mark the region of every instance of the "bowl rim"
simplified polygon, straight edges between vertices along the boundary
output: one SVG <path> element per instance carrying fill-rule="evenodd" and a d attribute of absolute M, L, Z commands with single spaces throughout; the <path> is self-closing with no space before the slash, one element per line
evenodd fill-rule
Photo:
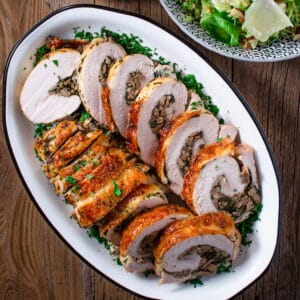
<path fill-rule="evenodd" d="M 255 114 L 252 110 L 249 105 L 235 86 L 223 72 L 204 54 L 187 40 L 176 33 L 166 26 L 148 17 L 132 12 L 116 8 L 112 8 L 94 4 L 73 4 L 65 6 L 53 11 L 41 19 L 36 23 L 18 39 L 8 55 L 5 65 L 3 74 L 2 105 L 2 123 L 5 139 L 10 156 L 19 177 L 25 189 L 31 200 L 39 212 L 50 227 L 69 249 L 86 264 L 96 272 L 119 287 L 135 295 L 148 299 L 155 299 L 153 298 L 147 297 L 122 285 L 99 270 L 76 250 L 61 234 L 50 221 L 46 215 L 39 206 L 30 189 L 27 185 L 16 159 L 10 141 L 8 131 L 6 116 L 6 99 L 7 77 L 10 65 L 16 51 L 27 37 L 45 22 L 58 14 L 68 10 L 84 8 L 90 8 L 109 11 L 131 16 L 148 22 L 161 28 L 183 43 L 190 48 L 213 68 L 228 85 L 240 101 L 253 121 L 259 132 L 262 138 L 270 157 L 274 171 L 278 188 L 278 199 L 279 203 L 278 218 L 278 224 L 276 244 L 271 258 L 268 264 L 258 277 L 230 297 L 233 297 L 241 293 L 260 278 L 263 276 L 273 263 L 279 251 L 279 246 L 281 233 L 282 221 L 281 214 L 283 202 L 282 184 L 281 182 L 279 170 L 272 148 L 262 127 Z"/>
<path fill-rule="evenodd" d="M 197 37 L 186 28 L 177 18 L 170 10 L 168 5 L 165 0 L 159 0 L 161 5 L 165 11 L 172 20 L 180 29 L 185 34 L 190 38 L 203 47 L 222 56 L 241 61 L 259 63 L 277 62 L 284 61 L 297 58 L 300 57 L 300 48 L 299 46 L 299 51 L 298 53 L 287 56 L 280 57 L 274 58 L 258 58 L 260 57 L 251 58 L 240 56 L 234 54 L 228 53 L 217 48 L 213 47 L 208 43 Z M 224 44 L 227 47 L 231 48 L 234 46 L 231 46 Z"/>

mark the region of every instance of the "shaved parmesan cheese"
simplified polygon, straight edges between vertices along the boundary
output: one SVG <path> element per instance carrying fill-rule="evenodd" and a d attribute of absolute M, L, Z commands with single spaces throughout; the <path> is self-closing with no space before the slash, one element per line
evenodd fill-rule
<path fill-rule="evenodd" d="M 277 4 L 272 0 L 257 0 L 253 2 L 245 14 L 245 21 L 243 25 L 243 28 L 257 39 L 262 42 L 266 42 L 269 38 L 269 37 L 283 29 L 290 26 L 293 26 L 289 18 L 285 14 L 278 4 Z"/>

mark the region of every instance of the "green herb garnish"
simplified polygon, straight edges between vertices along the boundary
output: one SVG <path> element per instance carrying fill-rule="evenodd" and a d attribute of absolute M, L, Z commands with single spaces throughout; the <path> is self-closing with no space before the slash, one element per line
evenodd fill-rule
<path fill-rule="evenodd" d="M 36 158 L 39 158 L 37 159 L 41 162 L 43 162 L 42 158 L 38 155 L 38 153 L 36 149 L 34 149 L 35 154 Z"/>
<path fill-rule="evenodd" d="M 216 140 L 216 142 L 221 142 L 223 138 L 222 137 L 218 137 Z"/>
<path fill-rule="evenodd" d="M 224 260 L 218 268 L 217 271 L 217 273 L 222 273 L 226 272 L 228 273 L 232 272 L 230 270 L 231 265 L 226 262 L 228 261 Z"/>
<path fill-rule="evenodd" d="M 193 279 L 190 280 L 184 282 L 186 283 L 191 284 L 194 286 L 195 289 L 197 286 L 202 286 L 203 284 L 202 280 L 200 279 L 202 278 L 197 278 Z"/>
<path fill-rule="evenodd" d="M 123 192 L 119 187 L 116 182 L 117 181 L 113 181 L 114 189 L 114 194 L 119 197 L 120 196 L 121 196 Z"/>
<path fill-rule="evenodd" d="M 155 274 L 154 270 L 152 269 L 150 270 L 148 270 L 144 271 L 144 275 L 145 277 L 149 277 L 151 275 Z"/>
<path fill-rule="evenodd" d="M 57 66 L 59 65 L 59 64 L 58 60 L 52 60 L 53 64 Z"/>
<path fill-rule="evenodd" d="M 83 112 L 82 113 L 79 120 L 80 122 L 84 122 L 85 121 L 91 117 L 89 113 L 85 111 Z"/>
<path fill-rule="evenodd" d="M 76 180 L 71 176 L 66 176 L 65 180 L 66 182 L 72 184 L 70 185 L 75 185 L 76 184 Z"/>
<path fill-rule="evenodd" d="M 37 49 L 35 55 L 34 53 L 35 59 L 33 63 L 33 66 L 36 66 L 40 60 L 41 60 L 44 55 L 50 52 L 50 50 L 45 44 L 43 45 Z"/>
<path fill-rule="evenodd" d="M 95 225 L 93 225 L 87 232 L 90 238 L 96 238 L 99 243 L 104 245 L 105 249 L 109 250 L 110 247 L 107 240 L 101 237 L 99 233 L 99 226 Z"/>
<path fill-rule="evenodd" d="M 237 224 L 237 227 L 241 234 L 242 238 L 242 245 L 249 245 L 253 242 L 250 240 L 249 241 L 248 234 L 254 233 L 253 232 L 253 226 L 256 221 L 259 220 L 259 215 L 262 209 L 262 204 L 260 203 L 258 203 L 254 208 L 250 217 L 247 219 Z"/>
<path fill-rule="evenodd" d="M 89 174 L 87 175 L 86 176 L 87 179 L 91 179 L 95 176 L 93 174 Z"/>
<path fill-rule="evenodd" d="M 47 130 L 47 125 L 42 123 L 37 123 L 39 124 L 35 124 L 34 135 L 34 137 L 41 137 L 43 133 L 43 132 Z"/>

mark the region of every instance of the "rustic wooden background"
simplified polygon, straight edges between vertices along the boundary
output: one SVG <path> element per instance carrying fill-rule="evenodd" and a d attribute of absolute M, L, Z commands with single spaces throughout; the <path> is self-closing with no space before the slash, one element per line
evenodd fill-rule
<path fill-rule="evenodd" d="M 300 209 L 299 188 L 300 184 L 299 147 L 300 58 L 277 63 L 251 63 L 241 62 L 219 56 L 198 46 L 235 84 L 247 100 L 259 119 L 272 145 L 281 173 L 284 197 L 282 215 L 282 227 L 279 253 L 271 267 L 261 278 L 236 297 L 236 299 L 300 299 L 299 284 L 300 225 L 299 221 Z M 56 235 L 41 216 L 27 195 L 10 160 L 3 133 L 1 128 L 0 140 L 0 299 L 141 299 L 105 279 L 82 262 Z M 52 11 L 66 5 L 78 3 L 93 3 L 135 12 L 149 17 L 169 27 L 184 36 L 161 8 L 158 1 L 142 0 L 121 1 L 116 0 L 90 1 L 54 0 L 0 0 L 0 64 L 1 76 L 0 91 L 2 91 L 2 71 L 9 52 L 14 44 L 32 25 Z"/>

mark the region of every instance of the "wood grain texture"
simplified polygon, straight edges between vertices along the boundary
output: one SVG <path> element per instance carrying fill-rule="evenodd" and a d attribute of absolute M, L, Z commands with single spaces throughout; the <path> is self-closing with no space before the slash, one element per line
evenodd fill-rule
<path fill-rule="evenodd" d="M 299 191 L 300 183 L 299 144 L 300 58 L 278 63 L 250 63 L 235 61 L 211 52 L 191 42 L 211 59 L 234 83 L 245 97 L 260 121 L 272 145 L 281 173 L 284 198 L 282 210 L 282 224 L 280 248 L 274 262 L 264 275 L 244 291 L 234 298 L 238 299 L 299 299 L 300 272 L 299 267 L 300 237 L 300 202 Z M 62 242 L 46 223 L 27 195 L 10 160 L 2 129 L 0 135 L 0 193 L 1 197 L 0 206 L 0 299 L 141 299 L 111 283 L 86 265 Z M 19 37 L 40 19 L 55 9 L 74 3 L 91 3 L 118 8 L 142 14 L 162 23 L 186 38 L 161 8 L 158 1 L 144 0 L 105 0 L 101 1 L 41 0 L 16 1 L 4 0 L 0 2 L 0 22 L 1 50 L 0 60 L 1 76 L 0 91 L 2 96 L 2 76 L 5 62 L 10 50 Z"/>

